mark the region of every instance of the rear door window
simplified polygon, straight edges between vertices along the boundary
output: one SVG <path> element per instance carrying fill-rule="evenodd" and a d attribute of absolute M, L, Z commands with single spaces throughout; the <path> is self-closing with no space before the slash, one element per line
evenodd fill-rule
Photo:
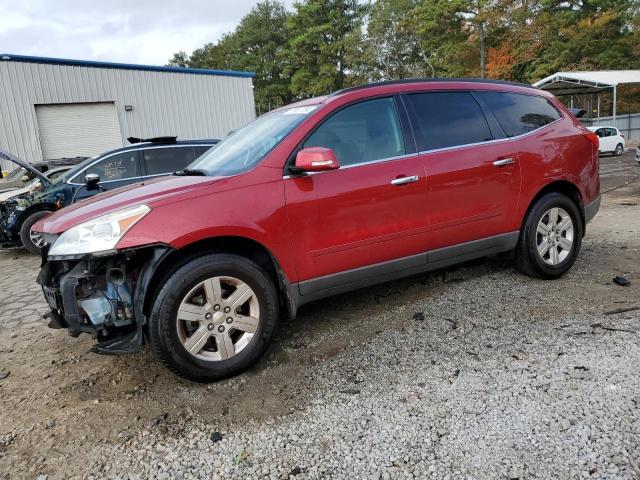
<path fill-rule="evenodd" d="M 615 130 L 617 129 L 609 128 L 607 130 L 607 136 L 617 136 L 618 134 L 619 133 Z"/>
<path fill-rule="evenodd" d="M 407 98 L 413 114 L 419 150 L 423 151 L 478 143 L 487 141 L 493 138 L 487 121 L 478 103 L 469 92 L 460 91 L 458 92 L 436 92 L 409 94 Z"/>
<path fill-rule="evenodd" d="M 484 101 L 494 115 L 507 136 L 512 137 L 524 134 L 545 126 L 560 118 L 560 112 L 545 98 L 533 95 L 499 92 L 493 92 L 481 91 L 473 94 Z"/>
<path fill-rule="evenodd" d="M 88 174 L 98 174 L 101 182 L 128 179 L 141 176 L 138 159 L 138 152 L 134 150 L 109 156 L 99 161 L 76 176 L 72 181 L 76 183 L 84 183 L 84 177 Z"/>
<path fill-rule="evenodd" d="M 194 149 L 190 146 L 182 147 L 166 147 L 145 149 L 141 150 L 143 160 L 146 170 L 146 175 L 154 175 L 169 174 L 184 169 L 195 160 Z"/>
<path fill-rule="evenodd" d="M 313 132 L 309 138 L 304 142 L 304 147 L 320 146 L 332 149 L 343 166 L 405 155 L 405 146 L 400 121 L 394 99 L 390 98 L 378 98 L 357 103 L 346 107 L 331 116 Z"/>

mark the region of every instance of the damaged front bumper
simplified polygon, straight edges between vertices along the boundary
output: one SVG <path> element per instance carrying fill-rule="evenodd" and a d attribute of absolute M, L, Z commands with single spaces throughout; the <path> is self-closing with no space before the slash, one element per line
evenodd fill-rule
<path fill-rule="evenodd" d="M 21 243 L 19 236 L 19 232 L 15 230 L 15 219 L 18 212 L 18 202 L 8 201 L 6 202 L 0 202 L 0 249 L 19 247 Z"/>
<path fill-rule="evenodd" d="M 90 333 L 98 342 L 92 351 L 102 354 L 119 354 L 130 353 L 140 350 L 144 341 L 144 327 L 146 323 L 144 312 L 144 303 L 153 275 L 161 262 L 172 249 L 162 244 L 134 249 L 111 252 L 107 254 L 83 256 L 79 258 L 47 258 L 47 246 L 43 252 L 43 263 L 37 282 L 41 285 L 50 310 L 48 315 L 50 328 L 66 328 L 71 336 L 77 336 L 81 333 Z"/>

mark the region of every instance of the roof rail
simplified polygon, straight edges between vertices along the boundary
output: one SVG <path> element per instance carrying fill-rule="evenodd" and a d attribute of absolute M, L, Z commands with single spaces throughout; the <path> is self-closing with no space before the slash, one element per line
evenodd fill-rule
<path fill-rule="evenodd" d="M 531 85 L 517 82 L 475 78 L 410 78 L 412 79 L 390 80 L 369 83 L 362 85 L 350 87 L 337 91 L 328 96 L 330 97 L 358 90 L 388 85 L 434 82 L 458 82 L 481 83 L 499 84 L 523 87 L 537 89 Z"/>
<path fill-rule="evenodd" d="M 162 136 L 160 137 L 156 137 L 145 139 L 134 137 L 127 137 L 127 141 L 132 144 L 148 142 L 151 143 L 164 144 L 177 143 L 177 136 Z"/>

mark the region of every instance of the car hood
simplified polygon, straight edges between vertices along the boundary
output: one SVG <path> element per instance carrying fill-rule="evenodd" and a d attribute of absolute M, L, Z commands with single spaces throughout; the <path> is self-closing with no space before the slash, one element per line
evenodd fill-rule
<path fill-rule="evenodd" d="M 43 182 L 43 185 L 47 185 L 51 183 L 43 174 L 28 163 L 21 160 L 4 150 L 0 148 L 0 158 L 4 158 L 4 159 L 16 164 L 26 169 Z"/>
<path fill-rule="evenodd" d="M 97 195 L 84 200 L 67 207 L 42 220 L 34 225 L 34 230 L 52 234 L 59 234 L 76 225 L 103 215 L 129 207 L 145 204 L 153 209 L 154 205 L 164 200 L 211 185 L 223 177 L 187 176 L 169 176 L 146 181 L 141 183 L 131 185 Z"/>
<path fill-rule="evenodd" d="M 31 189 L 31 184 L 26 187 L 13 189 L 5 191 L 0 191 L 0 202 L 4 202 L 13 198 L 21 195 L 27 193 L 29 193 Z"/>

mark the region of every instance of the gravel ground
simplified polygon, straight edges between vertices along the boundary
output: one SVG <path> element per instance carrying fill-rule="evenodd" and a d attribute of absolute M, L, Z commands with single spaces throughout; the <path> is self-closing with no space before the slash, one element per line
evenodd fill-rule
<path fill-rule="evenodd" d="M 414 277 L 304 307 L 297 321 L 282 323 L 273 347 L 254 370 L 233 379 L 205 387 L 178 380 L 159 367 L 147 352 L 123 358 L 100 357 L 87 353 L 92 343 L 86 339 L 71 339 L 28 322 L 18 326 L 0 323 L 0 372 L 10 372 L 0 385 L 0 478 L 34 478 L 41 473 L 53 478 L 171 479 L 230 478 L 363 478 L 640 479 L 640 379 L 640 309 L 611 314 L 615 310 L 640 306 L 640 185 L 636 182 L 607 193 L 600 214 L 589 227 L 577 265 L 566 277 L 550 283 L 517 275 L 509 265 L 483 259 L 446 272 Z M 634 178 L 638 167 L 625 159 L 611 159 L 609 175 L 603 175 L 603 191 Z M 613 284 L 612 278 L 623 273 L 633 282 L 628 288 Z"/>
<path fill-rule="evenodd" d="M 462 284 L 412 305 L 391 308 L 370 321 L 385 330 L 375 337 L 309 372 L 309 385 L 316 385 L 313 401 L 302 410 L 264 422 L 248 422 L 222 432 L 221 442 L 211 442 L 214 425 L 169 420 L 166 431 L 144 432 L 106 454 L 118 460 L 95 473 L 122 478 L 205 478 L 246 478 L 260 476 L 283 479 L 300 471 L 301 478 L 634 478 L 630 462 L 640 459 L 640 420 L 638 416 L 640 351 L 636 333 L 640 323 L 638 312 L 602 317 L 602 305 L 591 304 L 588 290 L 574 292 L 569 299 L 564 288 L 547 287 L 508 271 L 490 272 L 470 278 L 461 270 Z M 580 268 L 564 281 L 590 284 L 589 272 Z M 595 254 L 591 245 L 582 261 Z"/>

